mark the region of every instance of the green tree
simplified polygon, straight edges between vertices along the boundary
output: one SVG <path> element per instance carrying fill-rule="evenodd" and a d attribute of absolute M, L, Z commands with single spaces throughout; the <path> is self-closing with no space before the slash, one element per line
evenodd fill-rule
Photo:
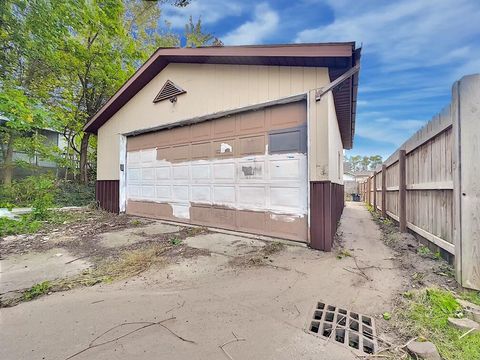
<path fill-rule="evenodd" d="M 360 162 L 361 170 L 363 170 L 364 171 L 369 169 L 370 163 L 370 158 L 367 156 L 363 156 Z"/>
<path fill-rule="evenodd" d="M 381 156 L 379 155 L 373 155 L 369 157 L 370 163 L 370 168 L 371 170 L 375 170 L 377 166 L 382 164 L 383 160 Z"/>
<path fill-rule="evenodd" d="M 202 27 L 201 18 L 194 24 L 192 16 L 190 16 L 189 21 L 185 26 L 186 47 L 214 46 L 223 46 L 223 43 L 216 37 L 209 33 L 203 33 Z"/>

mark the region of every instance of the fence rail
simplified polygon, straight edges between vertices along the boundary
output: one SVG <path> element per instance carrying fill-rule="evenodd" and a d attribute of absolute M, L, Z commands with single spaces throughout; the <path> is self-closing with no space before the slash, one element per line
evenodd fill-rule
<path fill-rule="evenodd" d="M 388 216 L 399 222 L 400 231 L 404 232 L 408 229 L 424 238 L 455 258 L 456 279 L 465 287 L 480 289 L 480 168 L 478 164 L 480 153 L 480 75 L 471 75 L 463 78 L 455 83 L 452 90 L 452 101 L 446 108 L 409 139 L 378 168 L 373 175 L 360 185 L 360 192 L 365 202 L 381 212 L 384 217 Z"/>

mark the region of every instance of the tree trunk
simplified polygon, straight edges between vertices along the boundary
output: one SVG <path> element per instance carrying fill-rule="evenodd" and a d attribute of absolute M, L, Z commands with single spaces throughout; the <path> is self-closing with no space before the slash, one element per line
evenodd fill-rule
<path fill-rule="evenodd" d="M 82 139 L 81 138 L 80 159 L 80 182 L 84 184 L 88 184 L 88 149 L 90 133 L 84 133 Z"/>
<path fill-rule="evenodd" d="M 3 184 L 6 185 L 11 185 L 12 181 L 13 173 L 13 136 L 14 135 L 10 134 L 9 139 L 7 143 L 7 148 L 3 166 Z"/>

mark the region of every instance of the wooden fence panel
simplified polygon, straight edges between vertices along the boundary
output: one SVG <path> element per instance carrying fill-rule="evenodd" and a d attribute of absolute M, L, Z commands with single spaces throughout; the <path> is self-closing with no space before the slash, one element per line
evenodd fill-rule
<path fill-rule="evenodd" d="M 364 199 L 370 204 L 374 198 L 378 209 L 383 210 L 382 214 L 390 216 L 401 224 L 455 257 L 456 278 L 464 286 L 480 290 L 480 167 L 477 162 L 480 149 L 480 74 L 465 77 L 454 84 L 451 104 L 416 133 L 386 160 L 375 176 L 368 179 L 360 187 Z M 374 181 L 377 187 L 372 188 Z"/>

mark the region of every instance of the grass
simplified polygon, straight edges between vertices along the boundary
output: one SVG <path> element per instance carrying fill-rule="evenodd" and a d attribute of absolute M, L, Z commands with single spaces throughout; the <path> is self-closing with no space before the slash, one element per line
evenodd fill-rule
<path fill-rule="evenodd" d="M 28 301 L 32 300 L 37 297 L 48 293 L 51 290 L 52 286 L 51 282 L 47 281 L 44 281 L 44 282 L 33 285 L 32 287 L 24 291 L 22 295 L 24 301 Z"/>
<path fill-rule="evenodd" d="M 56 225 L 72 223 L 80 220 L 86 216 L 83 212 L 77 211 L 66 211 L 50 210 L 45 214 L 45 218 L 41 219 L 37 219 L 31 214 L 22 215 L 16 220 L 5 218 L 0 218 L 0 237 L 2 236 L 24 234 L 30 234 L 35 233 L 51 225 Z"/>
<path fill-rule="evenodd" d="M 458 297 L 462 299 L 468 301 L 472 303 L 480 306 L 480 291 L 468 290 L 464 290 Z"/>
<path fill-rule="evenodd" d="M 347 250 L 342 248 L 337 254 L 336 257 L 337 259 L 341 259 L 347 257 L 352 257 L 352 254 Z"/>
<path fill-rule="evenodd" d="M 414 336 L 431 341 L 436 345 L 443 359 L 448 360 L 463 360 L 480 359 L 480 333 L 470 334 L 460 339 L 463 332 L 454 328 L 448 324 L 448 317 L 462 317 L 462 309 L 456 301 L 454 296 L 450 292 L 434 288 L 430 288 L 415 292 L 411 291 L 404 295 L 406 303 L 403 309 L 399 310 L 396 316 L 398 321 L 397 326 L 401 334 L 410 338 Z"/>

